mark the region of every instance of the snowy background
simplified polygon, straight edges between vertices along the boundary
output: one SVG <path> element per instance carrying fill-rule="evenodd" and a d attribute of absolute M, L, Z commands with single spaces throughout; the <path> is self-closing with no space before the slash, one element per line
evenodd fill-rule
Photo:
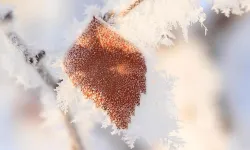
<path fill-rule="evenodd" d="M 65 123 L 65 119 L 60 109 L 67 110 L 67 106 L 71 108 L 72 121 L 76 126 L 83 150 L 127 150 L 132 147 L 136 150 L 168 150 L 172 149 L 185 150 L 249 150 L 250 127 L 250 97 L 249 93 L 250 87 L 250 44 L 248 38 L 250 31 L 250 18 L 248 13 L 243 12 L 248 10 L 249 0 L 216 0 L 212 1 L 184 0 L 146 0 L 127 16 L 119 21 L 115 27 L 117 32 L 140 48 L 146 59 L 146 63 L 149 70 L 147 76 L 147 87 L 149 91 L 147 95 L 141 96 L 144 101 L 136 110 L 137 115 L 132 118 L 131 128 L 120 133 L 109 122 L 105 122 L 105 114 L 92 107 L 92 102 L 84 99 L 77 89 L 70 84 L 61 66 L 64 55 L 77 37 L 83 30 L 91 14 L 102 13 L 112 9 L 118 12 L 127 6 L 131 1 L 126 0 L 0 0 L 0 12 L 4 13 L 9 10 L 14 10 L 14 22 L 0 24 L 0 142 L 0 150 L 72 150 L 72 138 L 68 131 L 68 127 Z M 18 33 L 32 50 L 31 54 L 35 54 L 42 49 L 46 51 L 46 57 L 41 61 L 56 79 L 63 78 L 64 80 L 59 86 L 57 94 L 45 83 L 33 67 L 26 63 L 22 55 L 8 40 L 5 35 L 6 30 L 12 30 Z M 176 116 L 178 122 L 171 118 L 170 114 Z M 57 106 L 59 100 L 61 108 Z M 216 14 L 220 9 L 222 13 Z M 166 143 L 166 138 L 171 140 Z M 161 34 L 165 37 L 161 40 Z M 106 129 L 101 127 L 107 125 Z"/>

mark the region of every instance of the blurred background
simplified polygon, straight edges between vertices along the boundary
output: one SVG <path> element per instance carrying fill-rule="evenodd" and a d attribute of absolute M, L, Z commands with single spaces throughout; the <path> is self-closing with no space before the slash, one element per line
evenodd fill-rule
<path fill-rule="evenodd" d="M 158 65 L 158 70 L 165 70 L 170 74 L 178 78 L 173 91 L 174 96 L 173 99 L 176 106 L 179 119 L 182 121 L 182 128 L 178 134 L 182 137 L 186 144 L 179 149 L 188 150 L 249 150 L 250 148 L 250 104 L 250 74 L 250 44 L 249 40 L 250 30 L 250 17 L 248 13 L 241 16 L 232 15 L 228 18 L 221 14 L 217 14 L 211 10 L 211 4 L 201 1 L 207 16 L 205 23 L 208 31 L 205 37 L 205 30 L 198 23 L 189 28 L 189 43 L 185 42 L 178 28 L 174 33 L 178 40 L 174 40 L 175 45 L 171 47 L 161 45 L 157 51 Z M 53 92 L 42 94 L 50 89 L 40 81 L 38 87 L 27 90 L 22 86 L 18 84 L 9 76 L 7 71 L 1 66 L 0 74 L 0 150 L 53 150 L 57 149 L 64 150 L 71 150 L 70 134 L 67 132 L 68 127 L 64 117 L 56 107 L 55 97 Z M 46 49 L 47 54 L 46 65 L 51 65 L 56 59 L 64 54 L 75 36 L 68 33 L 81 27 L 81 22 L 85 19 L 83 14 L 86 5 L 95 4 L 99 6 L 104 5 L 101 0 L 15 0 L 0 0 L 0 5 L 10 5 L 14 9 L 16 30 L 23 38 L 26 42 L 31 44 L 34 49 Z M 112 136 L 109 130 L 101 129 L 98 123 L 93 130 L 90 138 L 97 139 L 95 142 L 97 146 L 90 149 L 109 150 L 123 150 L 130 149 L 122 142 L 118 136 Z M 135 150 L 145 150 L 150 149 L 161 150 L 166 149 L 160 145 L 150 147 L 142 138 L 136 143 Z M 7 49 L 12 49 L 6 45 L 4 36 L 1 32 L 0 45 L 1 53 L 5 54 Z M 54 111 L 50 114 L 43 114 L 43 109 Z M 78 129 L 84 126 L 84 122 L 76 124 Z M 84 147 L 86 142 L 84 136 L 80 138 Z M 53 69 L 49 70 L 54 73 L 56 78 L 58 70 Z M 44 108 L 44 103 L 49 103 L 48 108 Z M 48 118 L 53 118 L 51 122 Z M 51 114 L 55 116 L 46 116 Z"/>

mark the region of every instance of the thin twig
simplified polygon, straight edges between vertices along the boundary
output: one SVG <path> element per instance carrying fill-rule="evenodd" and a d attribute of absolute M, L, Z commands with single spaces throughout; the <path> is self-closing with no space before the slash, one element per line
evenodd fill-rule
<path fill-rule="evenodd" d="M 145 0 L 134 0 L 134 2 L 130 5 L 129 6 L 129 7 L 124 10 L 123 11 L 119 13 L 119 17 L 124 17 L 128 14 L 136 7 L 142 2 Z"/>
<path fill-rule="evenodd" d="M 58 85 L 59 80 L 55 80 L 54 78 L 49 72 L 46 68 L 40 61 L 45 55 L 45 51 L 40 51 L 37 55 L 33 56 L 32 55 L 32 50 L 30 49 L 29 48 L 16 32 L 10 31 L 12 32 L 5 32 L 6 37 L 7 37 L 12 44 L 23 54 L 26 61 L 26 62 L 34 67 L 47 85 L 54 91 L 56 95 L 55 89 Z M 69 135 L 70 135 L 72 147 L 72 150 L 84 150 L 80 136 L 77 130 L 77 128 L 75 124 L 70 122 L 73 120 L 73 119 L 70 112 L 66 114 L 60 109 L 61 114 L 64 116 L 64 122 L 68 130 Z M 4 21 L 12 21 L 12 17 L 10 17 L 7 15 L 9 17 L 4 17 L 8 20 L 2 20 L 1 24 L 2 23 L 4 23 Z"/>
<path fill-rule="evenodd" d="M 127 8 L 123 10 L 116 16 L 115 12 L 112 10 L 108 12 L 104 15 L 103 19 L 108 22 L 108 20 L 110 20 L 112 18 L 117 18 L 115 17 L 120 18 L 125 17 L 127 15 L 136 7 L 142 2 L 145 0 L 134 0 L 134 2 L 127 7 Z"/>
<path fill-rule="evenodd" d="M 29 64 L 33 65 L 39 74 L 41 76 L 48 86 L 49 86 L 55 91 L 54 89 L 58 86 L 58 83 L 48 71 L 45 66 L 42 65 L 44 64 L 39 63 L 43 53 L 38 53 L 35 57 L 31 57 L 29 51 L 28 46 L 27 46 L 23 43 L 21 39 L 16 33 L 12 32 L 8 34 L 5 34 L 14 45 L 19 50 L 23 53 L 26 60 Z M 61 113 L 64 117 L 64 121 L 66 126 L 67 126 L 72 142 L 72 150 L 82 150 L 84 149 L 81 143 L 81 139 L 79 135 L 78 136 L 77 128 L 74 123 L 70 123 L 73 119 L 69 112 L 66 114 L 61 111 Z"/>

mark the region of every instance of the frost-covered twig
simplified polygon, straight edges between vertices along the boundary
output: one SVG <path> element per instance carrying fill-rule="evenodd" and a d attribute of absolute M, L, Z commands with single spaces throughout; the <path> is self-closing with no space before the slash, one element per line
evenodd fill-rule
<path fill-rule="evenodd" d="M 13 16 L 12 10 L 8 7 L 4 7 L 0 5 L 0 20 L 1 22 L 6 21 L 4 22 L 11 20 L 12 20 Z"/>
<path fill-rule="evenodd" d="M 54 89 L 58 86 L 58 84 L 53 77 L 43 65 L 39 63 L 39 61 L 45 54 L 45 52 L 44 51 L 40 51 L 38 54 L 33 57 L 30 56 L 29 54 L 30 54 L 28 50 L 29 50 L 25 45 L 21 43 L 22 40 L 17 36 L 12 37 L 14 36 L 12 35 L 17 35 L 16 33 L 12 32 L 11 35 L 13 36 L 9 36 L 9 34 L 6 35 L 13 44 L 15 45 L 17 49 L 22 50 L 20 51 L 24 54 L 26 61 L 32 65 L 34 65 L 35 69 L 37 70 L 39 74 L 44 80 L 47 84 L 48 85 Z M 80 137 L 78 134 L 76 126 L 70 122 L 73 120 L 70 114 L 71 113 L 64 114 L 62 111 L 62 115 L 63 113 L 65 123 L 69 131 L 70 136 L 72 140 L 72 150 L 83 150 L 83 146 L 82 146 Z M 19 45 L 20 46 L 24 48 L 25 49 L 20 49 Z M 15 43 L 12 42 L 17 42 Z"/>
<path fill-rule="evenodd" d="M 28 63 L 34 67 L 42 78 L 43 78 L 44 82 L 54 90 L 58 86 L 58 82 L 60 82 L 60 80 L 55 80 L 53 76 L 51 75 L 47 69 L 40 61 L 45 55 L 45 51 L 41 50 L 39 53 L 34 56 L 32 55 L 32 51 L 15 31 L 5 31 L 6 36 L 9 40 L 16 48 L 18 50 L 23 54 L 26 61 Z M 64 120 L 65 124 L 67 127 L 71 140 L 72 146 L 72 150 L 84 150 L 81 140 L 80 136 L 78 134 L 77 127 L 72 123 L 70 122 L 73 120 L 70 113 L 65 114 L 61 110 L 62 115 L 64 116 Z M 0 11 L 0 16 L 2 16 L 0 21 L 1 25 L 2 23 L 11 22 L 13 18 L 12 13 L 12 11 L 8 11 L 3 14 Z"/>
<path fill-rule="evenodd" d="M 32 50 L 27 46 L 16 32 L 12 31 L 10 32 L 5 32 L 5 34 L 9 40 L 17 49 L 18 50 L 23 54 L 25 59 L 27 63 L 31 64 L 37 70 L 39 74 L 43 79 L 46 83 L 48 85 L 54 89 L 57 87 L 57 82 L 53 77 L 47 70 L 43 64 L 38 62 L 45 56 L 45 51 L 41 50 L 39 53 L 34 56 L 32 56 L 31 52 Z"/>
<path fill-rule="evenodd" d="M 45 56 L 45 51 L 40 51 L 37 55 L 33 56 L 31 55 L 30 50 L 27 45 L 25 45 L 21 38 L 16 34 L 18 33 L 12 32 L 6 32 L 5 34 L 8 38 L 14 47 L 15 46 L 24 56 L 26 61 L 31 64 L 37 65 L 41 59 Z"/>

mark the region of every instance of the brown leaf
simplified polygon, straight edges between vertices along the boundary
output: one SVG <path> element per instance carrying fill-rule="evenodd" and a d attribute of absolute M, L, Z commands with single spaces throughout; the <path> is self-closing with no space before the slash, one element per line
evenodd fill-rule
<path fill-rule="evenodd" d="M 137 48 L 123 38 L 100 21 L 94 17 L 93 18 L 85 32 L 79 37 L 65 57 L 64 64 L 65 71 L 69 76 L 74 85 L 80 87 L 83 94 L 88 98 L 93 100 L 98 108 L 99 106 L 108 113 L 112 122 L 116 124 L 117 128 L 122 129 L 126 129 L 131 120 L 131 115 L 134 115 L 135 107 L 140 104 L 140 97 L 141 93 L 146 93 L 146 71 L 147 71 L 144 58 Z"/>

